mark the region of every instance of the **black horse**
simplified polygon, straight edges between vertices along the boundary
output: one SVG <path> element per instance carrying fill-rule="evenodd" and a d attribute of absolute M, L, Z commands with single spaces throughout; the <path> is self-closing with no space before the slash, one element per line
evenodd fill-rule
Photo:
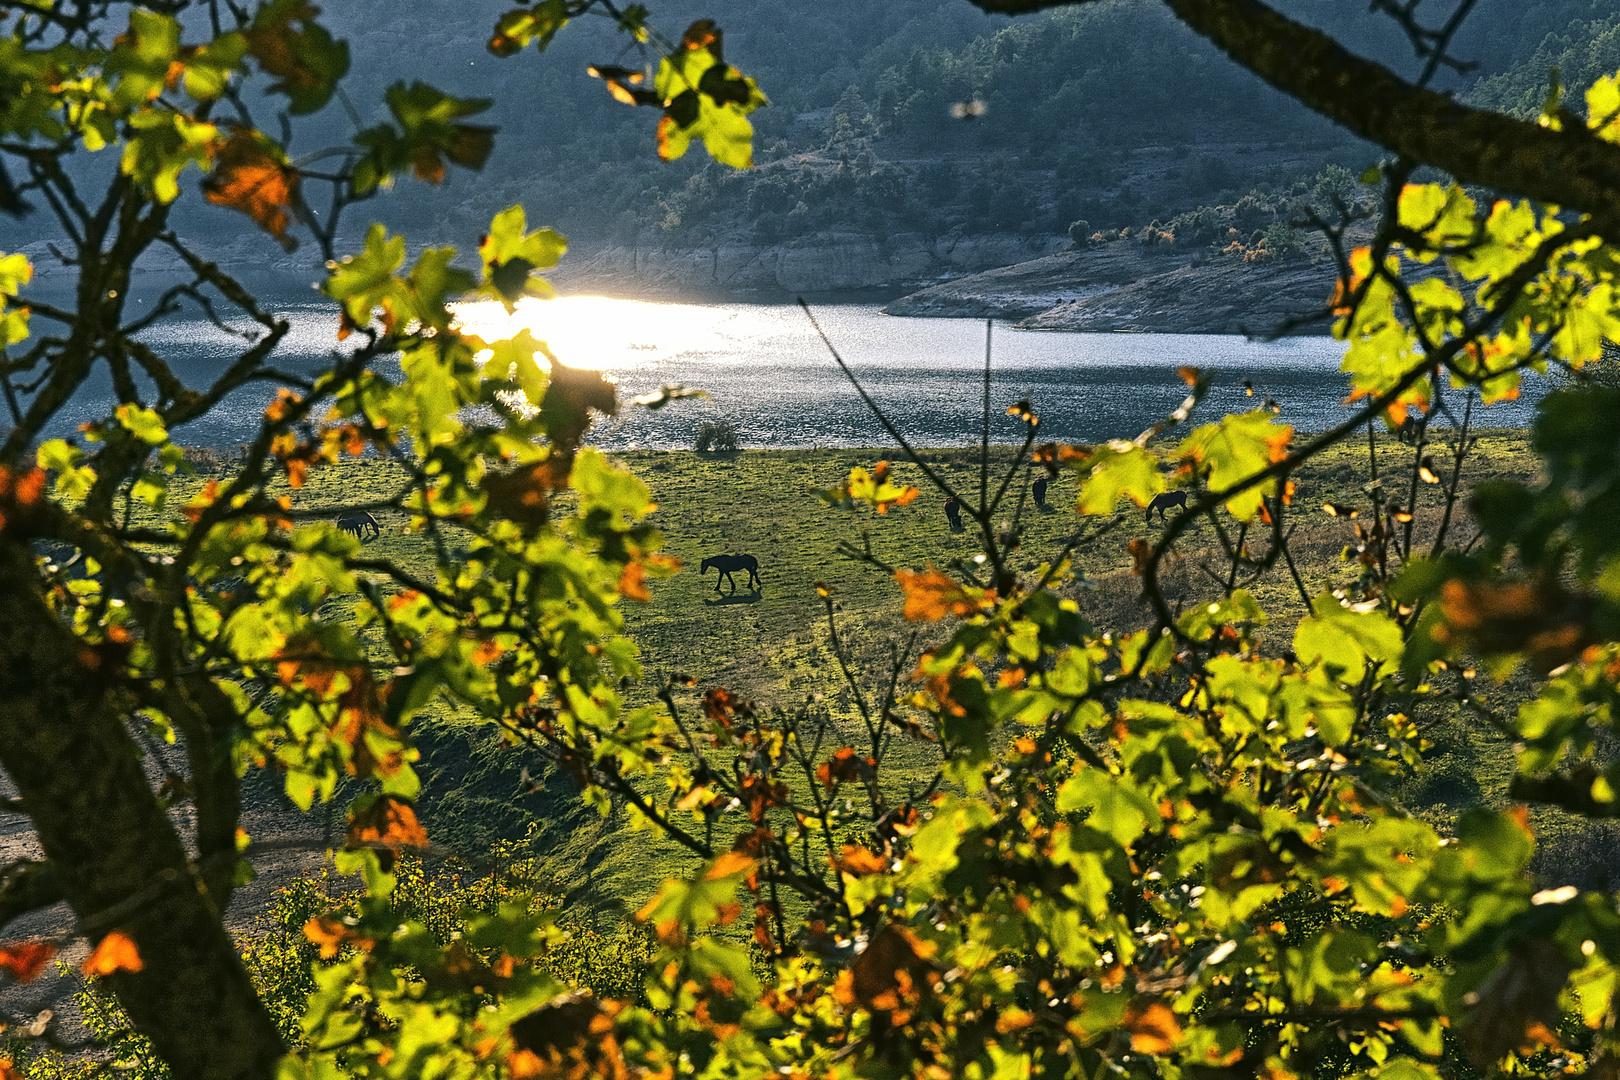
<path fill-rule="evenodd" d="M 712 567 L 718 571 L 715 591 L 720 592 L 720 582 L 722 578 L 731 583 L 731 592 L 735 592 L 737 588 L 732 575 L 734 571 L 747 571 L 749 575 L 749 585 L 752 590 L 757 591 L 760 583 L 757 559 L 751 555 L 718 555 L 705 558 L 701 563 L 700 576 L 705 576 L 708 570 Z"/>
<path fill-rule="evenodd" d="M 1151 520 L 1152 513 L 1156 510 L 1160 513 L 1161 521 L 1163 521 L 1168 508 L 1173 507 L 1185 508 L 1188 500 L 1188 492 L 1184 490 L 1176 490 L 1162 493 L 1154 497 L 1147 506 L 1146 519 Z"/>
<path fill-rule="evenodd" d="M 1036 507 L 1043 510 L 1047 508 L 1046 495 L 1049 480 L 1044 476 L 1040 476 L 1032 483 L 1032 493 Z"/>
<path fill-rule="evenodd" d="M 339 514 L 335 522 L 340 529 L 353 535 L 363 543 L 367 540 L 379 537 L 381 532 L 380 525 L 370 513 L 362 510 L 351 510 Z"/>

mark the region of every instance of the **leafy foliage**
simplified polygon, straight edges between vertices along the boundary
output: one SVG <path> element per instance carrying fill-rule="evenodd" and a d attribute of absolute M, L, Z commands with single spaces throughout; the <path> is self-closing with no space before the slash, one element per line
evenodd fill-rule
<path fill-rule="evenodd" d="M 1620 551 L 1609 527 L 1620 482 L 1609 391 L 1550 395 L 1533 435 L 1547 468 L 1536 484 L 1480 489 L 1469 506 L 1483 543 L 1453 542 L 1474 401 L 1512 397 L 1527 371 L 1584 367 L 1620 336 L 1615 260 L 1601 220 L 1414 181 L 1406 161 L 1373 172 L 1385 209 L 1365 246 L 1344 251 L 1345 221 L 1325 230 L 1341 264 L 1333 312 L 1354 414 L 1332 430 L 1303 437 L 1265 408 L 1192 426 L 1210 377 L 1189 367 L 1186 402 L 1134 440 L 1039 448 L 1035 406 L 1013 405 L 1026 436 L 1003 477 L 982 453 L 977 494 L 953 490 L 880 414 L 902 452 L 971 522 L 983 551 L 948 567 L 894 568 L 851 542 L 845 552 L 893 579 L 915 634 L 883 673 L 842 668 L 859 719 L 843 731 L 808 710 L 765 710 L 729 688 L 709 687 L 691 716 L 666 684 L 654 708 L 620 695 L 643 674 L 620 609 L 674 569 L 649 523 L 651 491 L 586 443 L 592 421 L 619 408 L 611 383 L 559 363 L 530 335 L 489 343 L 460 331 L 451 304 L 465 296 L 535 297 L 563 242 L 513 208 L 490 222 L 477 273 L 374 225 L 359 252 L 337 259 L 335 212 L 408 172 L 432 184 L 488 155 L 480 102 L 401 82 L 385 94 L 391 121 L 359 133 L 336 174 L 315 174 L 257 125 L 222 132 L 210 108 L 261 77 L 300 115 L 334 97 L 348 57 L 308 6 L 275 0 L 191 46 L 175 17 L 141 9 L 109 47 L 92 10 L 12 9 L 3 126 L 61 227 L 83 280 L 76 311 L 21 299 L 27 261 L 0 259 L 8 347 L 0 372 L 15 427 L 0 447 L 0 666 L 0 749 L 48 859 L 4 879 L 22 911 L 66 899 L 93 942 L 81 1001 L 118 1065 L 156 1076 L 740 1076 L 916 1077 L 1450 1075 L 1463 1071 L 1611 1070 L 1620 925 L 1610 890 L 1531 883 L 1535 839 L 1525 808 L 1477 807 L 1439 826 L 1399 802 L 1435 711 L 1478 705 L 1458 668 L 1478 654 L 1499 674 L 1527 664 L 1541 680 L 1516 717 L 1479 713 L 1518 744 L 1519 797 L 1610 818 L 1620 774 L 1593 752 L 1614 724 Z M 411 719 L 435 701 L 572 776 L 586 805 L 682 844 L 697 868 L 660 884 L 614 949 L 566 928 L 532 874 L 515 868 L 449 885 L 426 874 Z M 191 165 L 210 176 L 205 192 L 280 238 L 298 221 L 324 250 L 339 352 L 308 379 L 269 364 L 288 327 L 166 228 Z M 361 878 L 357 894 L 307 882 L 279 898 L 272 928 L 245 946 L 255 993 L 219 917 L 255 852 L 238 827 L 238 779 L 269 768 L 300 808 L 354 793 L 334 870 Z M 1299 466 L 1377 421 L 1416 440 L 1409 467 L 1367 485 L 1372 511 L 1352 524 L 1353 587 L 1312 596 L 1287 547 Z M 717 159 L 742 166 L 756 88 L 723 62 L 717 29 L 695 23 L 653 80 L 668 155 L 701 137 Z M 341 456 L 387 455 L 407 478 L 389 500 L 433 557 L 427 572 L 375 557 L 291 495 Z M 1187 500 L 1130 553 L 1154 624 L 1134 634 L 1099 633 L 1080 616 L 1072 555 L 1174 484 Z M 230 302 L 259 332 L 211 383 L 189 387 L 140 334 L 187 297 Z M 277 385 L 240 463 L 171 504 L 184 427 L 249 382 Z M 1033 565 L 1020 559 L 1024 468 L 1075 473 L 1080 521 L 1067 545 Z M 1228 562 L 1204 593 L 1167 596 L 1163 567 L 1193 522 L 1208 523 Z M 126 311 L 128 274 L 160 243 L 196 275 L 144 315 Z M 120 401 L 73 439 L 43 439 L 48 421 L 100 364 Z M 545 3 L 500 18 L 495 52 L 539 45 L 595 4 Z M 828 501 L 902 515 L 919 494 L 880 466 L 854 470 Z M 1310 613 L 1269 649 L 1253 582 L 1286 567 Z M 1583 145 L 1619 141 L 1620 79 L 1594 86 L 1585 118 L 1549 107 L 1545 125 L 1583 124 Z M 119 143 L 117 172 L 93 210 L 61 164 Z M 160 787 L 138 766 L 141 747 L 174 741 L 187 759 Z M 51 944 L 0 949 L 9 976 L 38 977 Z M 921 746 L 934 756 L 924 783 L 895 769 L 896 754 Z M 302 201 L 314 182 L 331 185 L 337 208 L 319 222 Z M 600 4 L 636 42 L 648 37 L 641 12 Z M 197 810 L 187 845 L 166 811 L 188 796 Z M 33 337 L 20 304 L 68 332 Z M 837 600 L 820 587 L 830 641 L 838 642 Z M 1419 534 L 1418 487 L 1436 488 Z M 629 75 L 598 71 L 633 100 Z M 44 1055 L 41 1076 L 75 1069 Z"/>
<path fill-rule="evenodd" d="M 431 846 L 413 805 L 421 787 L 406 726 L 429 702 L 444 701 L 522 737 L 546 716 L 588 725 L 641 722 L 622 708 L 615 685 L 639 674 L 634 646 L 619 636 L 621 595 L 640 600 L 675 567 L 643 520 L 652 505 L 646 487 L 583 443 L 593 420 L 617 412 L 615 389 L 597 373 L 565 368 L 531 337 L 490 345 L 459 330 L 451 304 L 483 295 L 507 302 L 552 295 L 538 272 L 555 265 L 566 245 L 552 229 L 529 229 L 521 207 L 496 215 L 479 246 L 480 270 L 461 269 L 450 247 L 407 253 L 405 239 L 375 224 L 357 253 L 338 251 L 343 211 L 408 175 L 438 185 L 452 166 L 480 170 L 493 150 L 494 128 L 470 122 L 490 104 L 403 80 L 383 92 L 387 119 L 332 149 L 294 155 L 295 122 L 344 94 L 350 54 L 308 3 L 272 0 L 249 8 L 208 2 L 203 18 L 176 9 L 0 5 L 1 152 L 25 167 L 18 198 L 35 195 L 50 207 L 54 252 L 83 279 L 71 311 L 22 295 L 33 274 L 27 258 L 0 254 L 0 382 L 9 425 L 0 446 L 0 572 L 7 640 L 0 644 L 0 764 L 16 782 L 48 860 L 6 868 L 0 918 L 66 899 L 94 946 L 83 972 L 148 1056 L 179 1075 L 267 1075 L 292 1028 L 253 991 L 220 921 L 233 888 L 250 878 L 250 839 L 239 827 L 239 778 L 250 769 L 272 769 L 291 802 L 306 809 L 354 783 L 342 868 L 363 870 L 376 895 L 364 918 L 396 918 L 384 897 L 400 856 Z M 324 372 L 282 372 L 273 357 L 290 326 L 190 245 L 168 218 L 195 166 L 205 202 L 243 214 L 289 250 L 304 231 L 324 255 L 337 349 Z M 438 554 L 427 570 L 361 557 L 357 540 L 294 504 L 311 474 L 342 457 L 393 458 L 409 478 L 387 501 Z M 267 385 L 273 389 L 238 468 L 199 486 L 177 437 L 231 394 Z M 249 323 L 237 355 L 196 382 L 143 333 L 188 304 Z M 534 956 L 549 937 L 524 905 L 482 913 L 472 938 L 511 942 L 507 964 Z M 84 382 L 110 374 L 117 402 L 69 438 L 45 437 Z M 364 957 L 354 976 L 395 995 L 391 965 L 444 944 L 428 933 Z M 147 307 L 132 307 L 130 284 L 162 249 L 187 275 Z M 54 946 L 4 945 L 8 975 L 35 978 Z M 183 746 L 185 757 L 150 784 L 138 763 L 145 744 Z M 638 41 L 649 40 L 639 15 L 587 0 L 569 5 L 570 18 L 602 5 Z M 197 809 L 184 841 L 168 809 L 189 799 Z M 323 618 L 324 605 L 358 597 L 358 619 Z M 550 976 L 521 974 L 540 1005 L 558 984 Z M 747 156 L 745 133 L 729 129 L 727 154 Z M 322 1043 L 318 1014 L 301 1022 L 312 1047 Z M 260 124 L 264 90 L 281 122 Z M 397 376 L 377 370 L 397 356 Z"/>

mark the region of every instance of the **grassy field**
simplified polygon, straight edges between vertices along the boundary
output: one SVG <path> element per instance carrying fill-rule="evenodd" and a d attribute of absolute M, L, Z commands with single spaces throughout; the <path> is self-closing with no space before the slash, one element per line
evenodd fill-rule
<path fill-rule="evenodd" d="M 639 646 L 647 677 L 625 692 L 631 704 L 646 704 L 670 674 L 697 680 L 680 698 L 690 709 L 703 689 L 724 685 L 771 708 L 810 704 L 855 741 L 855 708 L 831 649 L 827 616 L 815 590 L 820 582 L 833 588 L 839 632 L 869 686 L 880 686 L 899 651 L 924 647 L 944 626 L 915 627 L 899 619 L 900 590 L 887 574 L 838 554 L 839 543 L 865 544 L 884 563 L 913 568 L 971 558 L 978 550 L 974 532 L 951 530 L 936 491 L 883 517 L 832 507 L 817 496 L 857 465 L 870 466 L 887 455 L 873 450 L 750 451 L 722 454 L 642 451 L 617 456 L 652 488 L 658 507 L 652 519 L 685 569 L 654 588 L 650 604 L 625 603 L 626 631 Z M 447 705 L 418 721 L 428 822 L 437 840 L 473 855 L 501 836 L 519 835 L 534 821 L 561 886 L 594 903 L 635 903 L 688 858 L 658 836 L 626 837 L 618 822 L 602 820 L 578 807 L 567 779 L 550 775 L 536 792 L 521 795 L 520 771 L 535 764 L 495 745 Z M 1369 449 L 1364 441 L 1329 450 L 1297 477 L 1291 547 L 1307 590 L 1314 595 L 1354 579 L 1354 566 L 1342 558 L 1353 526 L 1322 511 L 1323 502 L 1368 507 Z M 1440 819 L 1467 802 L 1504 800 L 1512 754 L 1500 737 L 1458 716 L 1430 716 L 1435 750 L 1406 791 L 1413 808 Z M 1069 590 L 1098 629 L 1131 630 L 1150 621 L 1128 551 L 1130 540 L 1155 536 L 1160 525 L 1127 508 L 1113 532 L 1075 556 L 1084 580 Z M 1024 501 L 1016 569 L 1031 572 L 1058 551 L 1081 523 L 1072 510 L 1076 481 L 1066 476 L 1051 485 L 1045 512 Z M 294 505 L 311 511 L 380 496 L 400 483 L 403 475 L 386 463 L 365 460 L 319 470 Z M 1171 599 L 1187 604 L 1209 596 L 1227 570 L 1208 523 L 1195 527 L 1179 546 L 1166 579 Z M 1523 431 L 1484 432 L 1465 472 L 1466 482 L 1533 476 L 1534 462 Z M 1563 872 L 1584 867 L 1604 843 L 1620 854 L 1620 839 L 1541 813 L 1549 863 Z M 1282 563 L 1248 585 L 1273 618 L 1266 637 L 1280 652 L 1306 608 Z M 705 555 L 741 552 L 759 558 L 762 586 L 716 592 L 716 577 L 696 572 Z M 400 519 L 381 516 L 383 535 L 368 545 L 368 553 L 425 564 L 425 553 Z M 952 448 L 924 455 L 956 488 L 977 494 L 978 451 Z M 1430 536 L 1439 515 L 1439 488 L 1419 487 L 1417 538 Z M 1530 689 L 1526 679 L 1488 687 L 1482 696 L 1507 713 Z M 1382 439 L 1376 449 L 1384 475 L 1410 464 L 1412 449 Z M 895 764 L 921 775 L 932 764 L 928 747 L 919 745 Z M 1006 499 L 1008 523 L 1032 474 L 1021 469 Z M 924 484 L 916 466 L 896 461 L 897 481 Z M 1010 448 L 992 449 L 991 478 L 1012 459 Z M 1453 541 L 1466 542 L 1473 528 L 1461 510 Z M 1268 549 L 1269 536 L 1249 540 L 1256 555 Z"/>

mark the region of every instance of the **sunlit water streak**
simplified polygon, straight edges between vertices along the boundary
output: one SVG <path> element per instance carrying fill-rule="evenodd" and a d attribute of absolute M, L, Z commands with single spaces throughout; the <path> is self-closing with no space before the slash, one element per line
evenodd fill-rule
<path fill-rule="evenodd" d="M 592 439 L 609 448 L 689 448 L 699 422 L 731 421 L 745 447 L 882 446 L 891 442 L 850 386 L 797 306 L 694 305 L 577 297 L 526 303 L 510 318 L 495 304 L 470 305 L 459 312 L 465 327 L 490 339 L 528 327 L 566 363 L 603 370 L 620 383 L 622 416 L 597 426 Z M 1188 364 L 1215 370 L 1215 384 L 1201 417 L 1255 407 L 1268 395 L 1283 405 L 1281 418 L 1304 430 L 1320 430 L 1346 417 L 1340 344 L 1324 338 L 1294 338 L 1266 345 L 1236 336 L 1022 332 L 999 324 L 993 332 L 992 435 L 1003 442 L 1020 436 L 1020 426 L 1004 414 L 1005 406 L 1027 396 L 1042 419 L 1042 439 L 1082 441 L 1133 436 L 1174 409 L 1186 391 L 1174 369 Z M 889 318 L 874 306 L 820 307 L 817 317 L 862 384 L 908 438 L 920 445 L 962 444 L 978 439 L 985 332 L 982 320 Z M 201 318 L 168 322 L 143 335 L 194 386 L 229 364 L 242 344 Z M 292 328 L 273 361 L 279 368 L 309 374 L 331 362 L 336 321 L 330 307 L 285 309 Z M 240 390 L 207 417 L 176 433 L 177 440 L 192 445 L 235 446 L 250 437 L 271 391 L 259 384 Z M 708 391 L 708 399 L 678 402 L 656 413 L 628 405 L 630 398 L 674 381 Z M 104 379 L 84 388 L 58 426 L 58 432 L 108 412 L 111 389 Z M 1524 398 L 1483 411 L 1476 422 L 1500 426 L 1525 424 L 1541 387 L 1527 384 Z M 1245 395 L 1244 380 L 1252 381 L 1256 396 Z"/>

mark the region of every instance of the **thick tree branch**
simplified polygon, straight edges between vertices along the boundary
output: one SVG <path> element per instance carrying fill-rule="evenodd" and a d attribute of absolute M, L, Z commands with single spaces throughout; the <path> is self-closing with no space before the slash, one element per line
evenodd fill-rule
<path fill-rule="evenodd" d="M 0 928 L 4 928 L 13 919 L 61 901 L 63 897 L 49 862 L 14 862 L 0 870 Z"/>
<path fill-rule="evenodd" d="M 213 895 L 192 868 L 184 846 L 148 783 L 136 749 L 124 727 L 125 703 L 116 687 L 115 656 L 90 650 L 53 614 L 41 593 L 32 550 L 19 540 L 0 536 L 0 762 L 31 818 L 55 884 L 93 940 L 119 928 L 134 940 L 143 963 L 142 971 L 120 971 L 106 980 L 141 1031 L 148 1035 L 178 1080 L 255 1080 L 270 1075 L 284 1049 L 274 1024 L 257 997 L 219 917 L 225 897 Z"/>
<path fill-rule="evenodd" d="M 1289 19 L 1258 0 L 1164 0 L 1183 22 L 1266 82 L 1357 135 L 1413 161 L 1442 169 L 1460 182 L 1514 194 L 1592 215 L 1606 239 L 1620 240 L 1620 145 L 1603 142 L 1583 129 L 1557 131 L 1502 114 L 1463 105 L 1444 94 L 1414 86 L 1385 67 L 1351 53 L 1330 36 Z M 1007 14 L 1020 14 L 1095 0 L 971 0 L 980 9 Z"/>

